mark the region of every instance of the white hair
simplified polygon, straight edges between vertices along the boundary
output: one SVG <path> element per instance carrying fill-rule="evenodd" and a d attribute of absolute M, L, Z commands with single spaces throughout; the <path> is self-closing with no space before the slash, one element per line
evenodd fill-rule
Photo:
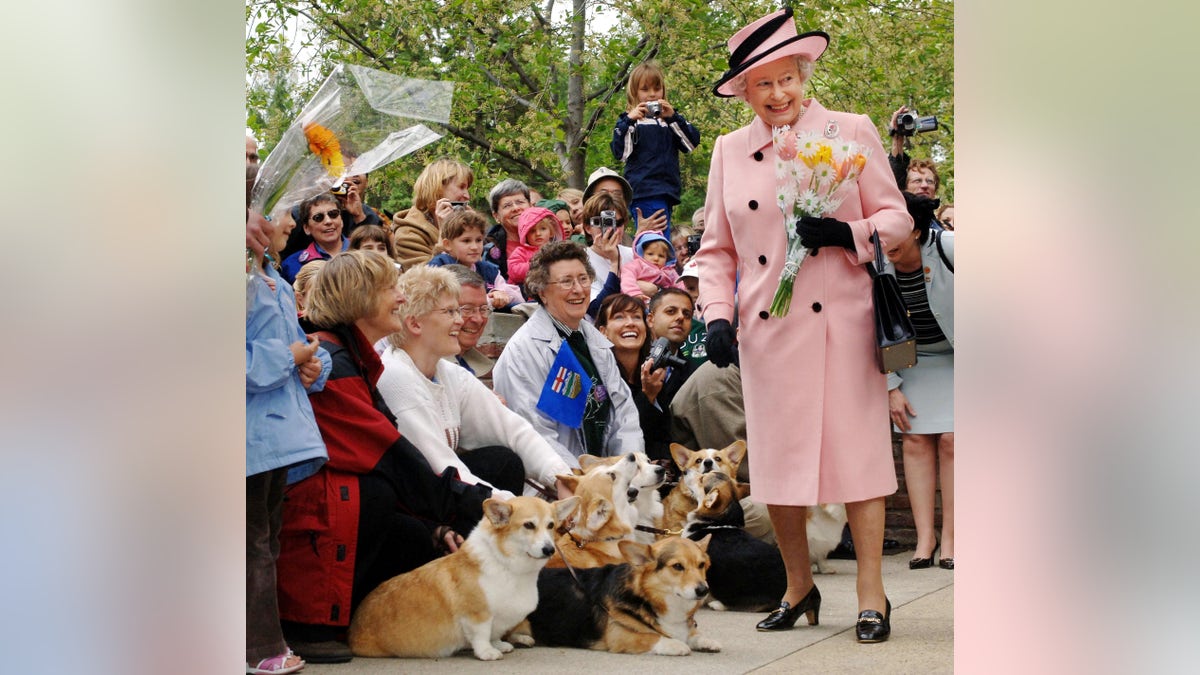
<path fill-rule="evenodd" d="M 814 62 L 805 55 L 794 55 L 794 61 L 802 80 L 802 85 L 807 83 L 813 72 L 815 67 Z M 733 78 L 730 82 L 730 88 L 739 99 L 746 101 L 747 81 L 747 75 L 753 68 L 744 71 Z"/>

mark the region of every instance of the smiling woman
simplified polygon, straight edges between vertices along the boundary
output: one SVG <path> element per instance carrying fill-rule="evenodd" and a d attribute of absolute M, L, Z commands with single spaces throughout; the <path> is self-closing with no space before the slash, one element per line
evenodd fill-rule
<path fill-rule="evenodd" d="M 382 355 L 384 371 L 379 381 L 380 394 L 396 418 L 396 428 L 417 446 L 436 472 L 452 467 L 465 482 L 496 488 L 498 496 L 506 498 L 522 492 L 526 477 L 548 486 L 556 485 L 557 475 L 570 473 L 568 465 L 526 421 L 506 407 L 472 374 L 446 358 L 460 353 L 459 336 L 464 324 L 459 282 L 449 269 L 420 266 L 400 277 L 399 290 L 408 300 L 399 310 L 401 329 L 388 337 L 388 346 Z M 560 496 L 569 496 L 560 486 Z"/>
<path fill-rule="evenodd" d="M 348 247 L 348 240 L 342 236 L 343 228 L 340 209 L 336 200 L 332 195 L 323 193 L 304 201 L 299 208 L 299 215 L 296 222 L 312 240 L 308 247 L 289 256 L 282 263 L 281 274 L 289 283 L 293 282 L 297 271 L 304 265 L 315 260 L 326 260 Z"/>
<path fill-rule="evenodd" d="M 578 456 L 587 453 L 602 457 L 645 449 L 630 389 L 621 377 L 610 343 L 591 323 L 585 321 L 594 273 L 584 248 L 571 241 L 556 241 L 545 245 L 531 260 L 526 286 L 541 305 L 509 341 L 494 370 L 495 389 L 513 409 L 524 413 L 534 427 L 572 467 L 578 466 Z M 548 403 L 557 395 L 573 414 Z M 578 384 L 584 378 L 590 381 L 590 387 L 559 386 L 568 381 Z"/>

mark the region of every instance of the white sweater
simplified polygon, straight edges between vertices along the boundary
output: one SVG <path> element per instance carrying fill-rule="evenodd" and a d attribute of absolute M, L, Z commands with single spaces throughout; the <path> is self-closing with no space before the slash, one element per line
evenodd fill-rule
<path fill-rule="evenodd" d="M 463 481 L 493 487 L 497 497 L 510 498 L 512 494 L 496 488 L 470 471 L 458 456 L 458 452 L 491 445 L 501 445 L 512 449 L 522 460 L 527 476 L 552 489 L 558 474 L 571 474 L 570 467 L 526 420 L 504 406 L 492 391 L 465 369 L 449 361 L 439 360 L 433 382 L 422 374 L 405 351 L 388 346 L 380 357 L 385 368 L 376 386 L 396 418 L 398 431 L 422 452 L 436 473 L 450 466 L 456 467 Z"/>

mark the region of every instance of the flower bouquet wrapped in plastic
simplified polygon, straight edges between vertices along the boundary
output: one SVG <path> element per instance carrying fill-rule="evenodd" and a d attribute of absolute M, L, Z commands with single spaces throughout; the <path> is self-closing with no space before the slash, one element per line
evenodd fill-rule
<path fill-rule="evenodd" d="M 364 174 L 378 169 L 433 142 L 443 136 L 417 121 L 422 120 L 445 124 L 449 122 L 454 82 L 406 78 L 363 66 L 338 64 L 305 106 L 261 165 L 251 193 L 251 209 L 273 218 L 295 204 L 341 184 L 346 176 Z M 259 264 L 248 250 L 248 274 Z"/>
<path fill-rule="evenodd" d="M 809 251 L 800 242 L 795 226 L 802 216 L 823 217 L 835 211 L 845 198 L 844 188 L 857 180 L 870 155 L 870 147 L 861 147 L 852 141 L 826 138 L 809 132 L 796 132 L 786 125 L 773 128 L 773 145 L 776 152 L 777 203 L 784 216 L 784 227 L 788 242 L 786 260 L 770 310 L 771 316 L 784 317 L 789 313 L 795 279 Z"/>

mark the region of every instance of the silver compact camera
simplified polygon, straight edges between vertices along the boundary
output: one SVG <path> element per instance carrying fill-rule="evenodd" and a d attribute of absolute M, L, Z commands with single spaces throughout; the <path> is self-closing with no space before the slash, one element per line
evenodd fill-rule
<path fill-rule="evenodd" d="M 646 106 L 649 117 L 654 118 L 660 118 L 662 113 L 662 105 L 660 100 L 646 102 Z"/>
<path fill-rule="evenodd" d="M 618 227 L 617 223 L 616 212 L 613 210 L 602 210 L 599 216 L 592 217 L 589 224 L 594 227 L 598 227 L 603 230 L 614 229 Z"/>
<path fill-rule="evenodd" d="M 916 112 L 908 112 L 900 114 L 897 118 L 896 129 L 897 134 L 903 136 L 912 136 L 917 133 L 923 133 L 936 130 L 938 129 L 938 122 L 936 116 L 928 116 L 922 117 L 918 116 Z"/>

